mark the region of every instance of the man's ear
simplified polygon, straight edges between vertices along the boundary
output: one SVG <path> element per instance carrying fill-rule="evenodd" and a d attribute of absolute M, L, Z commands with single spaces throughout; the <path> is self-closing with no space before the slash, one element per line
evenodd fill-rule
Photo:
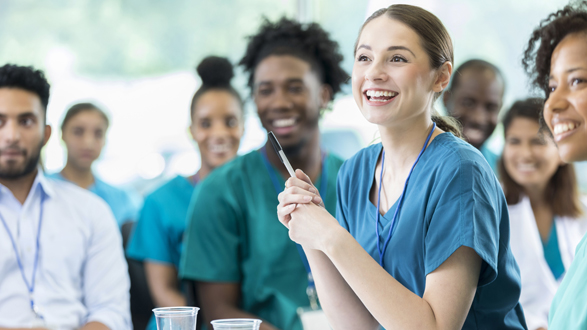
<path fill-rule="evenodd" d="M 49 139 L 51 135 L 52 131 L 52 129 L 50 125 L 45 125 L 44 135 L 43 146 L 45 146 Z"/>
<path fill-rule="evenodd" d="M 328 105 L 332 98 L 333 92 L 331 86 L 326 84 L 322 84 L 321 87 L 320 93 L 321 109 L 326 109 Z"/>

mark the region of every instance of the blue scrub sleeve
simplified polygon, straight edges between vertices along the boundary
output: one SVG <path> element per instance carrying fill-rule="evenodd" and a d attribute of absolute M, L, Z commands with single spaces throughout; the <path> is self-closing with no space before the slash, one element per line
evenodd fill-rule
<path fill-rule="evenodd" d="M 240 282 L 242 277 L 240 267 L 242 263 L 241 250 L 242 237 L 244 236 L 244 219 L 239 205 L 237 193 L 238 188 L 226 182 L 222 176 L 211 175 L 199 184 L 192 198 L 188 212 L 186 233 L 184 239 L 184 249 L 182 255 L 180 270 L 180 277 L 187 279 L 214 282 Z"/>
<path fill-rule="evenodd" d="M 164 205 L 150 195 L 145 201 L 127 248 L 127 257 L 141 261 L 147 260 L 159 262 L 173 264 L 173 257 L 172 245 L 166 228 L 163 222 Z"/>
<path fill-rule="evenodd" d="M 347 162 L 341 166 L 339 173 L 337 177 L 336 192 L 336 214 L 335 216 L 339 223 L 342 227 L 349 231 L 349 227 L 346 215 L 347 214 L 346 205 L 348 205 L 344 200 L 348 191 L 347 181 L 349 176 L 346 173 Z"/>
<path fill-rule="evenodd" d="M 490 283 L 497 277 L 499 246 L 500 224 L 502 216 L 499 187 L 494 175 L 486 164 L 482 165 L 472 160 L 461 160 L 456 164 L 449 168 L 439 176 L 430 193 L 432 197 L 430 201 L 433 207 L 427 207 L 433 213 L 425 216 L 431 220 L 425 237 L 425 269 L 426 275 L 434 271 L 460 247 L 465 246 L 472 248 L 483 260 L 482 271 L 480 275 L 479 287 Z"/>

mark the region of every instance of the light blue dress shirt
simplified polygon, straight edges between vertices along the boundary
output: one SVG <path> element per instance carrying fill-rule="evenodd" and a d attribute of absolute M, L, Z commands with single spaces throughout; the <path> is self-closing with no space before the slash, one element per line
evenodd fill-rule
<path fill-rule="evenodd" d="M 526 329 L 522 308 L 518 302 L 520 295 L 520 274 L 509 245 L 509 221 L 506 201 L 498 181 L 482 155 L 474 147 L 448 133 L 442 133 L 432 140 L 415 167 L 408 183 L 389 244 L 383 255 L 385 270 L 409 290 L 422 298 L 426 287 L 426 276 L 433 272 L 461 246 L 471 247 L 483 260 L 478 286 L 471 307 L 462 329 Z M 382 144 L 377 144 L 364 149 L 343 164 L 339 173 L 337 189 L 337 220 L 375 260 L 379 261 L 377 239 L 382 247 L 388 236 L 397 201 L 386 214 L 380 217 L 378 238 L 375 230 L 377 209 L 369 199 L 378 158 L 382 150 Z"/>
<path fill-rule="evenodd" d="M 102 198 L 110 207 L 119 226 L 119 227 L 127 221 L 134 221 L 137 219 L 139 207 L 127 191 L 121 189 L 113 186 L 101 180 L 96 176 L 94 174 L 94 183 L 87 189 Z M 49 177 L 70 182 L 58 172 L 49 175 Z"/>
<path fill-rule="evenodd" d="M 42 224 L 40 232 L 39 258 L 33 297 L 48 327 L 58 329 L 77 329 L 92 321 L 101 322 L 113 330 L 132 329 L 129 301 L 130 284 L 122 247 L 121 236 L 109 207 L 104 201 L 93 194 L 71 183 L 46 178 L 39 170 L 25 203 L 21 204 L 7 187 L 0 185 L 0 212 L 15 240 L 23 265 L 25 275 L 30 283 L 32 277 L 42 196 L 44 195 Z M 21 275 L 14 249 L 6 229 L 0 224 L 0 327 L 16 328 L 34 325 L 35 316 L 31 309 L 27 287 Z"/>

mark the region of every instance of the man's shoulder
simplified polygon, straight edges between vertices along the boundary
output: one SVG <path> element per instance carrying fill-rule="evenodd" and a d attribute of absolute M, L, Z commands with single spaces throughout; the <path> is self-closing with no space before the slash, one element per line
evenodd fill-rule
<path fill-rule="evenodd" d="M 95 194 L 68 181 L 61 180 L 57 178 L 48 177 L 46 182 L 50 185 L 53 190 L 55 198 L 59 201 L 60 204 L 64 204 L 83 212 L 92 212 L 99 208 L 104 208 L 108 209 L 109 207 L 104 200 Z"/>
<path fill-rule="evenodd" d="M 233 183 L 240 181 L 244 178 L 248 178 L 258 174 L 260 169 L 261 170 L 265 169 L 261 155 L 256 149 L 246 154 L 237 157 L 217 168 L 212 171 L 209 176 L 201 182 L 201 184 L 208 185 L 213 185 L 224 182 Z"/>

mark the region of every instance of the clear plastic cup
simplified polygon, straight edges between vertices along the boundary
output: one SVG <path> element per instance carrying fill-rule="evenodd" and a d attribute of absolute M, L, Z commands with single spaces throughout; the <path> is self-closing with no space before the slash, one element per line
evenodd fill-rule
<path fill-rule="evenodd" d="M 258 330 L 262 321 L 258 319 L 247 319 L 243 318 L 241 319 L 225 319 L 215 320 L 211 322 L 214 330 Z"/>
<path fill-rule="evenodd" d="M 157 330 L 195 330 L 196 324 L 196 320 L 199 309 L 198 307 L 165 307 L 163 308 L 157 308 L 153 309 L 156 318 Z"/>

